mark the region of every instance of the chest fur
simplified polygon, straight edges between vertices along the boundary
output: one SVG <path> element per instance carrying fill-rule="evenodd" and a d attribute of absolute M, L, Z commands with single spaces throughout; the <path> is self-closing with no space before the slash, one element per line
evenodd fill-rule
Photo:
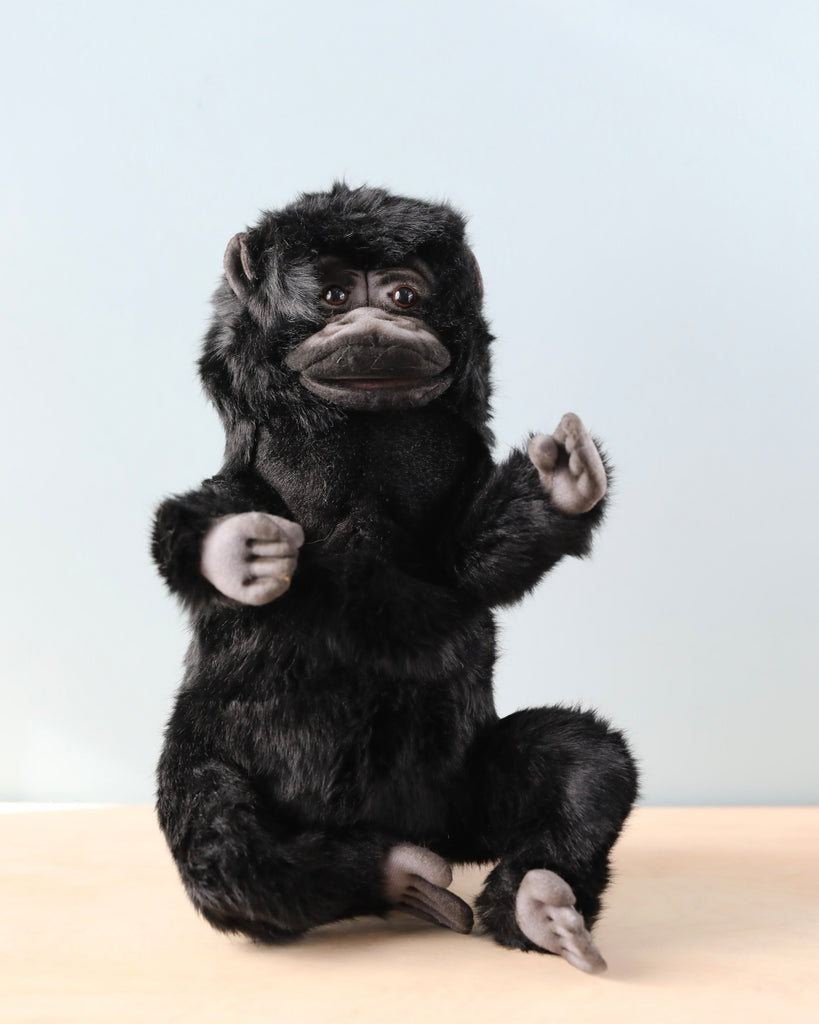
<path fill-rule="evenodd" d="M 272 432 L 264 434 L 259 445 L 257 469 L 284 499 L 294 519 L 302 525 L 309 540 L 342 546 L 393 541 L 404 534 L 417 538 L 435 533 L 449 516 L 479 455 L 480 443 L 472 431 L 451 416 L 414 414 L 369 415 L 353 419 L 338 431 L 294 444 L 291 438 L 283 445 Z"/>

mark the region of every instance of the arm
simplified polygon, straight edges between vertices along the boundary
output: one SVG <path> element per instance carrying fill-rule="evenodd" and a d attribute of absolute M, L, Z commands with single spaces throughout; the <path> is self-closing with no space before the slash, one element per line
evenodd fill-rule
<path fill-rule="evenodd" d="M 531 439 L 526 453 L 515 449 L 504 463 L 494 467 L 480 486 L 458 528 L 452 571 L 460 587 L 488 605 L 510 604 L 520 599 L 565 555 L 584 556 L 590 551 L 593 530 L 603 521 L 608 474 L 604 458 L 576 415 L 566 414 L 553 436 L 539 435 Z"/>
<path fill-rule="evenodd" d="M 253 474 L 225 472 L 204 482 L 200 489 L 166 499 L 158 508 L 154 523 L 151 548 L 153 559 L 171 591 L 192 609 L 229 598 L 249 604 L 263 604 L 284 592 L 294 569 L 297 550 L 303 540 L 301 528 L 289 521 L 289 513 L 281 498 Z"/>

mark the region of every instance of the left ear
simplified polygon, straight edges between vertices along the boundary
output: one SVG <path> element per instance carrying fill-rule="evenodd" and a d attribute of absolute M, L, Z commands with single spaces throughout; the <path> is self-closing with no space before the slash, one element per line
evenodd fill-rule
<path fill-rule="evenodd" d="M 227 279 L 235 295 L 242 300 L 246 299 L 250 291 L 251 284 L 254 279 L 254 273 L 246 242 L 246 233 L 240 232 L 233 236 L 229 242 L 224 256 L 223 265 Z"/>
<path fill-rule="evenodd" d="M 483 299 L 484 295 L 484 289 L 483 280 L 479 264 L 475 255 L 471 248 L 467 249 L 472 260 L 478 286 L 479 298 Z"/>

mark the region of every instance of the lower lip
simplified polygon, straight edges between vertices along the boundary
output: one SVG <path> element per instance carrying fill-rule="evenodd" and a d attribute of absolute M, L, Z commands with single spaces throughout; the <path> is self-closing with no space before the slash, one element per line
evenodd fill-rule
<path fill-rule="evenodd" d="M 342 379 L 325 379 L 323 383 L 333 386 L 361 390 L 394 389 L 400 388 L 415 387 L 425 382 L 425 378 L 415 378 L 411 379 L 405 378 L 344 378 Z"/>

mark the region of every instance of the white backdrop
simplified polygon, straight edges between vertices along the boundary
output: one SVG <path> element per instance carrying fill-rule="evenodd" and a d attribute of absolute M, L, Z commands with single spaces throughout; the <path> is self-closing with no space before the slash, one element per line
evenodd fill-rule
<path fill-rule="evenodd" d="M 194 377 L 194 362 L 227 239 L 266 209 L 339 178 L 454 203 L 468 213 L 494 332 L 498 452 L 574 409 L 605 439 L 617 468 L 616 499 L 591 561 L 563 563 L 526 603 L 503 615 L 503 658 L 496 673 L 499 708 L 565 701 L 597 706 L 628 731 L 642 762 L 648 803 L 790 803 L 817 798 L 817 372 L 819 7 L 813 2 L 507 2 L 497 5 L 429 3 L 159 3 L 39 3 L 6 11 L 0 65 L 3 87 L 2 396 L 3 442 L 0 799 L 146 801 L 186 642 L 184 623 L 148 561 L 148 534 L 153 507 L 163 495 L 191 487 L 219 467 L 223 437 Z"/>

